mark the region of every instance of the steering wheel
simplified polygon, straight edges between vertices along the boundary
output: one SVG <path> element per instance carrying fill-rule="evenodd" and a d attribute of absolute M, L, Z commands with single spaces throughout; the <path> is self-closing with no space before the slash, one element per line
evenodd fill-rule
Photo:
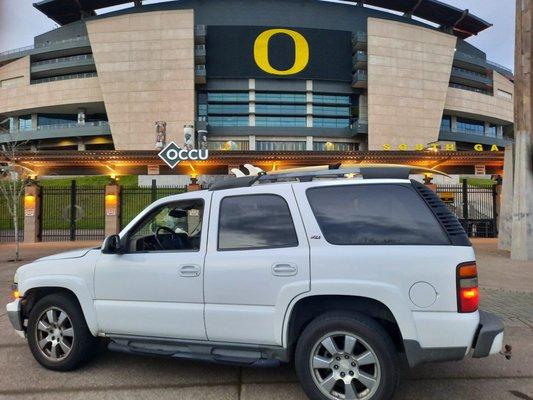
<path fill-rule="evenodd" d="M 172 250 L 170 249 L 166 249 L 164 245 L 162 243 L 160 236 L 161 235 L 163 231 L 170 234 L 171 236 L 171 241 L 175 243 L 180 247 L 177 248 L 183 248 L 183 243 L 180 237 L 171 229 L 165 226 L 159 226 L 155 231 L 154 236 L 157 243 L 162 250 Z"/>

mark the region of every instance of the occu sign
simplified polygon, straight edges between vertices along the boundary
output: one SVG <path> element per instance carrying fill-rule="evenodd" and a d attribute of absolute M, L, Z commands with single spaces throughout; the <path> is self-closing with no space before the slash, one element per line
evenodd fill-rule
<path fill-rule="evenodd" d="M 207 149 L 193 149 L 189 150 L 180 148 L 175 142 L 171 142 L 159 153 L 159 157 L 171 168 L 173 168 L 182 161 L 192 161 L 207 160 L 209 156 L 209 153 Z"/>

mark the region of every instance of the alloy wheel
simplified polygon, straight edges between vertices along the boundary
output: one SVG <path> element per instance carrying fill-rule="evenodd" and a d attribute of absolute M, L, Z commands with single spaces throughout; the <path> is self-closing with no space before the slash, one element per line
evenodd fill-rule
<path fill-rule="evenodd" d="M 370 399 L 376 392 L 380 383 L 381 373 L 380 364 L 375 352 L 370 345 L 357 335 L 346 332 L 329 333 L 318 340 L 311 352 L 309 366 L 314 381 L 318 388 L 330 400 L 363 400 Z"/>
<path fill-rule="evenodd" d="M 49 307 L 40 314 L 35 327 L 36 342 L 41 353 L 50 361 L 61 361 L 69 355 L 72 349 L 75 339 L 74 330 L 71 319 L 65 311 L 57 307 Z"/>

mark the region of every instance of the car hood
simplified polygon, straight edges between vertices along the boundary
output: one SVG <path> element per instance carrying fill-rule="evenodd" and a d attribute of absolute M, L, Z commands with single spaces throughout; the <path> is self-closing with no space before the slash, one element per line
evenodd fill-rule
<path fill-rule="evenodd" d="M 90 248 L 88 248 L 75 250 L 59 253 L 54 255 L 48 256 L 38 259 L 33 262 L 36 262 L 54 260 L 75 259 L 83 257 L 92 250 L 95 250 L 100 248 L 98 247 L 96 248 L 94 247 Z"/>

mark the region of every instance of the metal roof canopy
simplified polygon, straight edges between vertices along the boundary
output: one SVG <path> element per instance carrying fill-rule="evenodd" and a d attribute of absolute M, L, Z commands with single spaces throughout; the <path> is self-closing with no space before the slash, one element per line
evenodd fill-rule
<path fill-rule="evenodd" d="M 404 13 L 411 16 L 415 16 L 449 29 L 457 36 L 463 39 L 475 35 L 493 25 L 474 15 L 470 14 L 468 10 L 462 10 L 437 0 L 347 0 L 363 5 L 369 5 Z M 35 8 L 61 25 L 77 21 L 85 17 L 95 16 L 97 9 L 134 2 L 130 0 L 43 0 L 33 4 Z"/>

